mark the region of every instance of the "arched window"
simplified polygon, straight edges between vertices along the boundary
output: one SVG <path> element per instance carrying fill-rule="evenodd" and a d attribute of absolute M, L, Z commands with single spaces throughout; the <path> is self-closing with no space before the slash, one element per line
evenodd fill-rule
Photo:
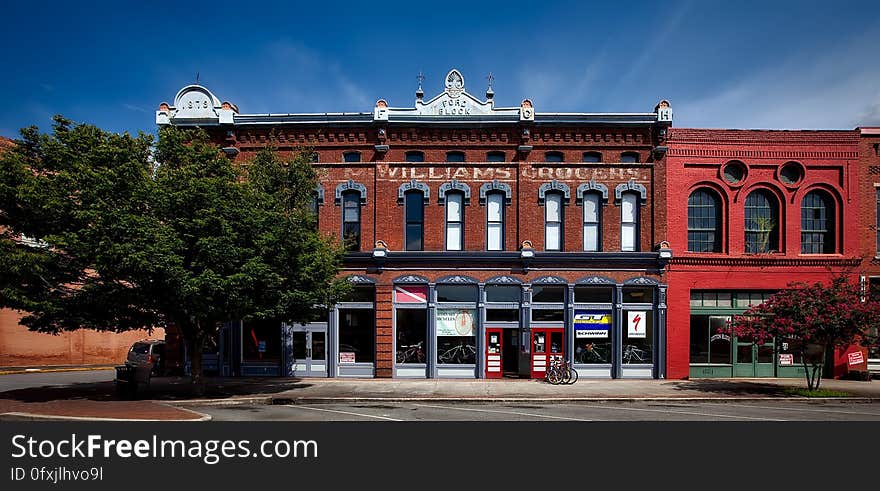
<path fill-rule="evenodd" d="M 446 153 L 446 162 L 465 162 L 465 153 L 461 151 L 450 151 Z"/>
<path fill-rule="evenodd" d="M 343 154 L 344 160 L 344 162 L 360 162 L 361 160 L 361 156 L 360 152 L 356 151 L 348 151 L 350 152 L 346 152 Z"/>
<path fill-rule="evenodd" d="M 458 251 L 463 250 L 463 229 L 464 211 L 463 207 L 464 201 L 464 194 L 460 192 L 453 192 L 445 194 L 446 218 L 446 249 L 450 251 Z"/>
<path fill-rule="evenodd" d="M 545 250 L 550 251 L 561 251 L 563 248 L 563 224 L 564 220 L 563 203 L 563 194 L 558 192 L 550 192 L 545 195 Z"/>
<path fill-rule="evenodd" d="M 405 162 L 424 162 L 424 153 L 421 151 L 407 151 L 405 154 Z"/>
<path fill-rule="evenodd" d="M 602 154 L 599 152 L 591 151 L 589 152 L 584 152 L 582 160 L 583 162 L 592 163 L 597 163 L 602 162 Z"/>
<path fill-rule="evenodd" d="M 549 151 L 545 153 L 545 162 L 563 162 L 564 158 L 563 153 L 558 151 Z"/>
<path fill-rule="evenodd" d="M 602 196 L 599 192 L 584 192 L 583 197 L 583 251 L 602 251 L 601 238 Z"/>
<path fill-rule="evenodd" d="M 722 226 L 720 197 L 713 191 L 705 188 L 696 190 L 688 197 L 688 252 L 721 252 L 721 234 Z"/>
<path fill-rule="evenodd" d="M 620 161 L 622 163 L 639 163 L 639 154 L 636 152 L 624 152 L 621 154 Z"/>
<path fill-rule="evenodd" d="M 763 253 L 779 250 L 779 207 L 777 199 L 768 190 L 757 190 L 749 194 L 745 202 L 745 253 Z"/>
<path fill-rule="evenodd" d="M 620 199 L 621 211 L 621 251 L 630 252 L 634 252 L 639 250 L 639 195 L 632 192 L 623 192 Z"/>
<path fill-rule="evenodd" d="M 503 192 L 496 191 L 487 193 L 486 197 L 487 213 L 487 250 L 492 251 L 500 251 L 504 249 L 504 209 L 505 195 Z"/>
<path fill-rule="evenodd" d="M 424 208 L 424 196 L 422 191 L 413 190 L 405 192 L 405 250 L 410 251 L 418 251 L 423 250 Z"/>
<path fill-rule="evenodd" d="M 835 236 L 835 207 L 833 198 L 827 192 L 816 190 L 808 193 L 803 200 L 801 210 L 802 221 L 801 226 L 801 254 L 832 254 L 836 251 Z"/>
<path fill-rule="evenodd" d="M 342 231 L 343 243 L 346 250 L 351 251 L 359 251 L 361 240 L 361 209 L 360 202 L 361 194 L 357 191 L 347 191 L 342 194 Z"/>
<path fill-rule="evenodd" d="M 501 151 L 491 151 L 487 153 L 487 162 L 505 162 L 505 153 Z"/>

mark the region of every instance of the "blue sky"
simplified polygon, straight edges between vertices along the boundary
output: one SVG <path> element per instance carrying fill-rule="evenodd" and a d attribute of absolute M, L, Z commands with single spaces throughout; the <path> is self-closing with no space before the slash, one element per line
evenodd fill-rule
<path fill-rule="evenodd" d="M 425 73 L 424 89 L 428 98 L 441 90 L 444 74 L 454 66 L 463 72 L 468 92 L 483 97 L 488 72 L 493 72 L 497 106 L 515 106 L 525 97 L 533 100 L 538 111 L 607 112 L 649 112 L 660 98 L 669 98 L 675 111 L 675 126 L 745 128 L 851 128 L 880 122 L 880 1 L 718 2 L 711 1 L 575 2 L 512 1 L 448 2 L 220 2 L 49 2 L 33 0 L 10 3 L 3 8 L 0 90 L 5 100 L 0 116 L 0 135 L 16 137 L 18 128 L 32 124 L 48 130 L 53 113 L 116 131 L 155 131 L 154 112 L 160 101 L 172 101 L 177 90 L 199 78 L 220 99 L 235 102 L 243 113 L 370 111 L 376 99 L 386 98 L 392 106 L 412 107 L 419 70 Z"/>

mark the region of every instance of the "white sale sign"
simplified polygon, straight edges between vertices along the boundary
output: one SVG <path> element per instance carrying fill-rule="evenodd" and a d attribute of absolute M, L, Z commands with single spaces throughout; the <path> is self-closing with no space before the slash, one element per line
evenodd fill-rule
<path fill-rule="evenodd" d="M 644 311 L 627 311 L 628 338 L 646 338 L 646 319 L 647 313 Z"/>

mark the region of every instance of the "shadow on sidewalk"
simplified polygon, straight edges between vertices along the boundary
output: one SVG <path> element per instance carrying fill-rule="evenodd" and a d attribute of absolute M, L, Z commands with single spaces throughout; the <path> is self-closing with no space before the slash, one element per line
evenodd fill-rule
<path fill-rule="evenodd" d="M 708 380 L 694 379 L 685 381 L 667 383 L 676 390 L 681 391 L 694 391 L 722 396 L 777 396 L 782 397 L 787 396 L 786 390 L 787 386 L 773 383 L 764 383 L 748 381 L 734 381 L 710 379 Z"/>
<path fill-rule="evenodd" d="M 207 378 L 204 393 L 200 396 L 194 396 L 192 385 L 188 377 L 154 377 L 148 387 L 139 385 L 136 394 L 118 392 L 115 383 L 111 381 L 88 383 L 81 383 L 63 386 L 52 386 L 32 387 L 0 392 L 0 399 L 29 403 L 71 400 L 114 401 L 146 400 L 161 401 L 171 401 L 209 399 L 220 399 L 238 396 L 261 396 L 310 387 L 312 385 L 295 378 Z"/>

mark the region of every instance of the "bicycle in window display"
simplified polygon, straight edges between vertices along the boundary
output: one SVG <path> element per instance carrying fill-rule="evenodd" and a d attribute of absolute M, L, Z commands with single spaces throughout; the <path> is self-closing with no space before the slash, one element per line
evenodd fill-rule
<path fill-rule="evenodd" d="M 555 385 L 562 384 L 574 384 L 578 379 L 578 374 L 577 370 L 573 368 L 571 362 L 562 360 L 561 358 L 551 360 L 545 379 L 548 383 Z"/>
<path fill-rule="evenodd" d="M 397 363 L 403 364 L 404 363 L 426 363 L 426 357 L 423 347 L 425 343 L 421 341 L 411 345 L 399 345 L 397 353 Z"/>
<path fill-rule="evenodd" d="M 607 355 L 607 351 L 603 348 L 598 347 L 593 343 L 587 343 L 586 345 L 577 348 L 575 356 L 576 361 L 581 364 L 596 363 L 609 363 Z"/>
<path fill-rule="evenodd" d="M 465 343 L 463 341 L 439 354 L 438 355 L 439 362 L 445 364 L 462 364 L 475 363 L 476 347 Z"/>
<path fill-rule="evenodd" d="M 623 347 L 622 360 L 624 364 L 639 363 L 651 363 L 651 354 L 649 351 L 643 350 L 634 345 L 624 345 Z"/>

